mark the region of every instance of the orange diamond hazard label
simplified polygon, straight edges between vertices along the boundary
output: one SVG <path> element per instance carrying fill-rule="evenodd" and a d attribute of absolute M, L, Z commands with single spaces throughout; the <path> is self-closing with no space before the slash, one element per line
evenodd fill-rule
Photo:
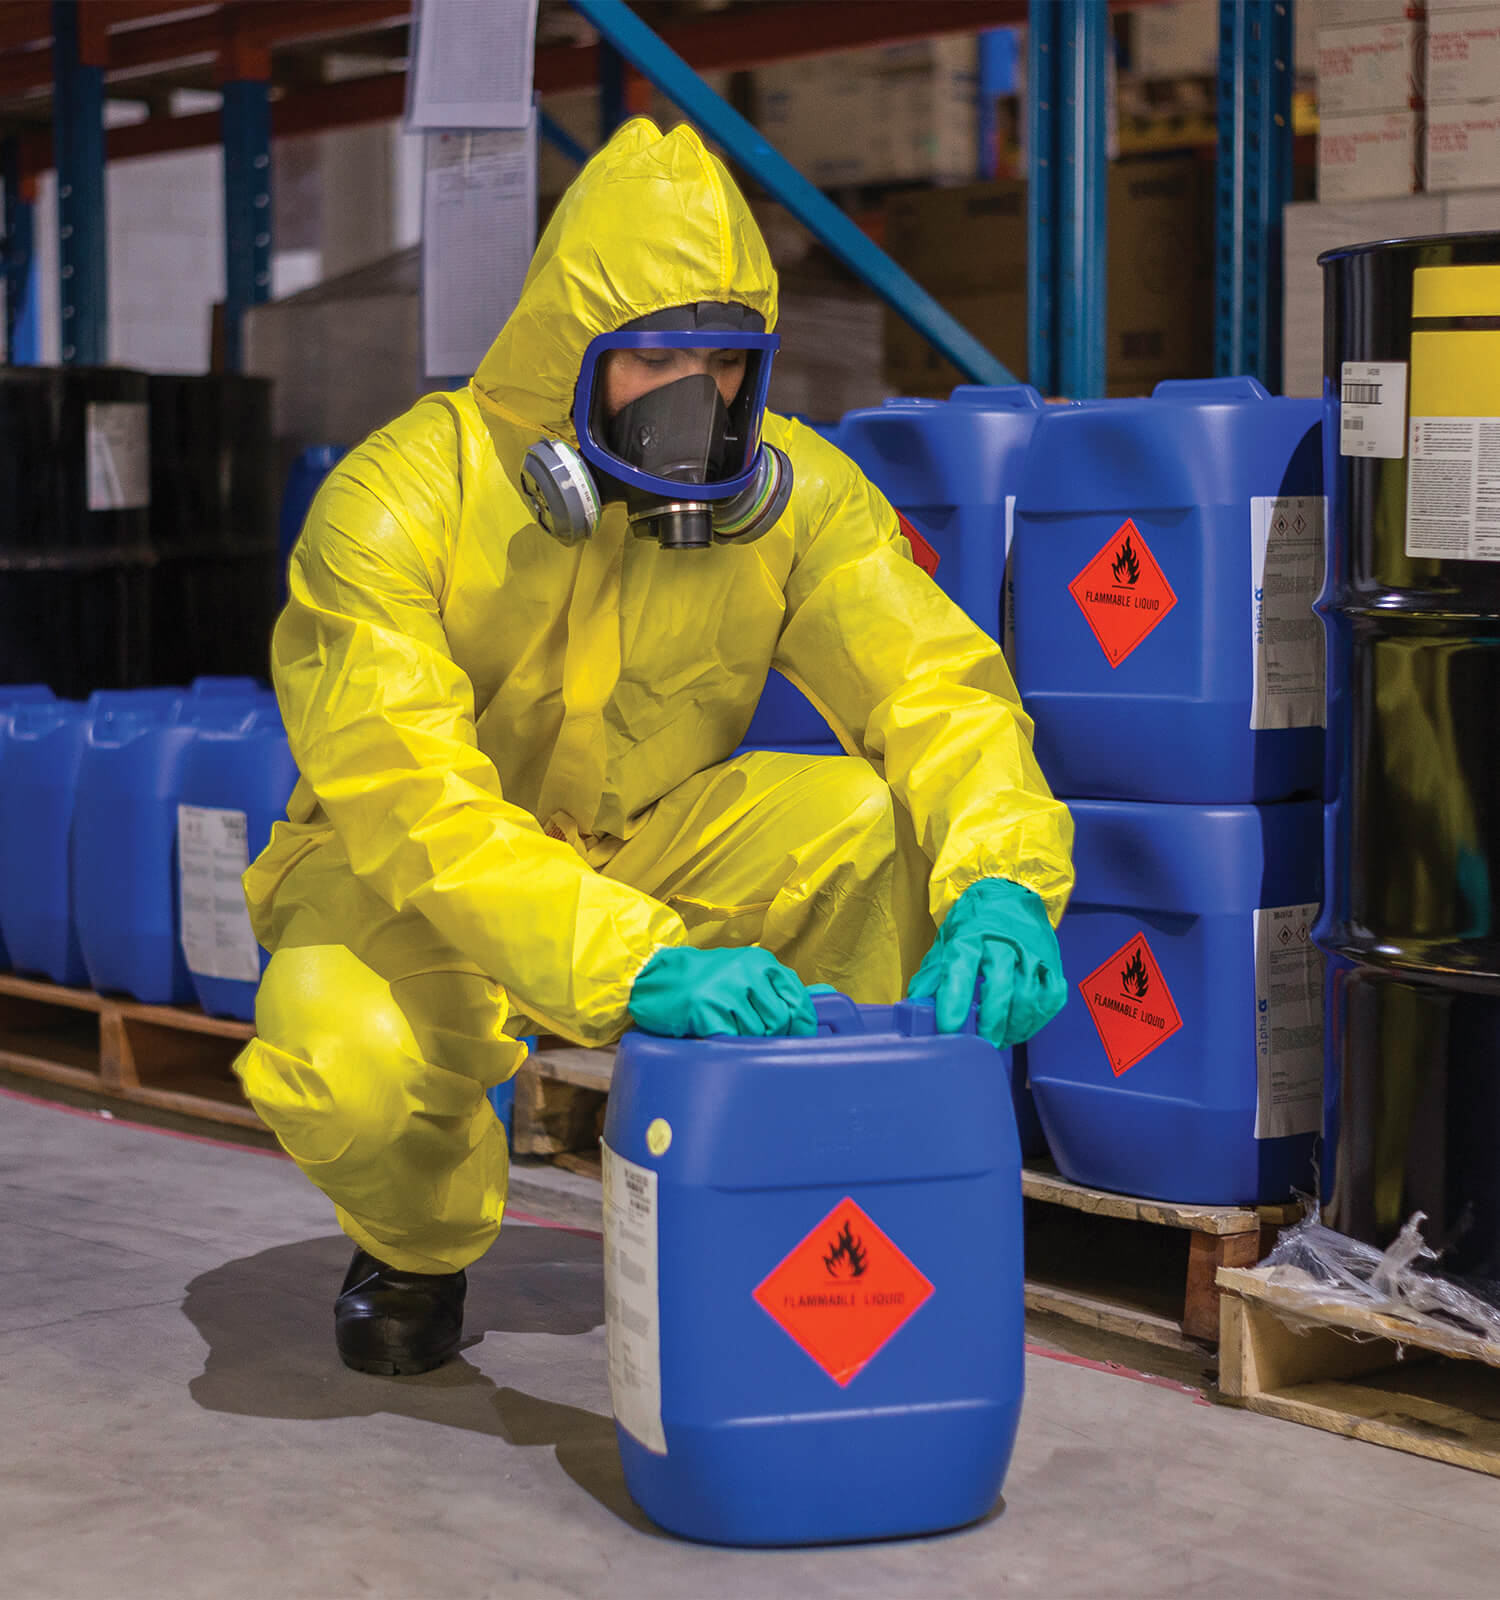
<path fill-rule="evenodd" d="M 794 1248 L 754 1291 L 754 1299 L 838 1384 L 846 1386 L 933 1293 L 933 1285 L 851 1198 L 846 1197 Z"/>
<path fill-rule="evenodd" d="M 1163 975 L 1143 933 L 1139 933 L 1078 985 L 1116 1077 L 1121 1075 L 1183 1026 Z"/>
<path fill-rule="evenodd" d="M 1176 604 L 1176 595 L 1131 518 L 1129 518 L 1068 587 L 1112 667 L 1118 666 L 1150 633 Z"/>

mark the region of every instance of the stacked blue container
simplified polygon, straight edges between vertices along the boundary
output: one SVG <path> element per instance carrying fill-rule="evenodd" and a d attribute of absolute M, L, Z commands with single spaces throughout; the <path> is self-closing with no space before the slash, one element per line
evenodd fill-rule
<path fill-rule="evenodd" d="M 76 926 L 89 981 L 100 992 L 125 994 L 145 1003 L 188 1005 L 195 996 L 180 944 L 175 876 L 176 814 L 185 763 L 203 725 L 243 722 L 253 711 L 260 688 L 250 678 L 197 679 L 190 690 L 151 690 L 118 697 L 116 704 L 98 708 L 86 731 L 72 829 L 71 878 Z"/>
<path fill-rule="evenodd" d="M 1324 654 L 1312 608 L 1324 571 L 1319 402 L 1272 398 L 1251 378 L 1160 384 L 1152 398 L 1050 410 L 1037 427 L 1015 508 L 1012 659 L 1044 772 L 1075 812 L 1077 887 L 1059 936 L 1072 987 L 1066 1010 L 1030 1043 L 1027 1060 L 1038 1109 L 1059 1168 L 1076 1181 L 1172 1201 L 1226 1204 L 1277 1200 L 1312 1183 L 1311 1156 L 1321 1114 L 1321 965 L 1308 937 L 1321 895 L 1319 809 L 1313 797 L 1321 778 Z"/>
<path fill-rule="evenodd" d="M 14 969 L 69 986 L 83 986 L 88 976 L 75 918 L 70 840 L 80 772 L 92 722 L 147 705 L 171 705 L 180 694 L 177 690 L 97 691 L 87 702 L 41 701 L 16 706 L 2 731 L 5 748 L 0 785 L 0 922 Z"/>
<path fill-rule="evenodd" d="M 51 701 L 54 697 L 50 688 L 44 685 L 0 685 L 0 761 L 3 761 L 9 722 L 13 711 L 19 705 Z M 11 961 L 3 937 L 3 930 L 0 930 L 0 972 L 11 970 Z M 3 768 L 0 768 L 0 786 L 4 781 Z"/>

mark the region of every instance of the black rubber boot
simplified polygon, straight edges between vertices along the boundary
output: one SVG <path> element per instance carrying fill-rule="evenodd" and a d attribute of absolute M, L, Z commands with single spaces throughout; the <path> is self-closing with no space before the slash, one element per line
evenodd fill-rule
<path fill-rule="evenodd" d="M 465 1272 L 431 1275 L 405 1272 L 389 1267 L 359 1248 L 354 1256 L 335 1305 L 335 1338 L 343 1363 L 356 1370 L 386 1376 L 419 1374 L 440 1366 L 456 1353 L 461 1341 L 466 1282 Z"/>

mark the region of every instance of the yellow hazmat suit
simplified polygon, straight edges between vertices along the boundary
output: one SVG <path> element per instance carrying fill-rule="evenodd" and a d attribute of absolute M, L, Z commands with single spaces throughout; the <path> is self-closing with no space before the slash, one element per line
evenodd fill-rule
<path fill-rule="evenodd" d="M 451 1272 L 482 1254 L 499 1228 L 508 1171 L 503 1133 L 484 1096 L 525 1058 L 513 1036 L 537 1026 L 590 1046 L 622 1033 L 632 981 L 658 947 L 764 944 L 808 981 L 830 982 L 866 1003 L 897 999 L 950 905 L 976 879 L 998 875 L 1034 889 L 1058 920 L 1071 885 L 1069 814 L 1048 792 L 1001 652 L 913 563 L 891 507 L 838 450 L 798 423 L 767 414 L 764 435 L 792 460 L 796 486 L 787 513 L 757 542 L 680 553 L 628 534 L 623 506 L 611 504 L 590 540 L 566 548 L 535 524 L 517 489 L 523 452 L 541 437 L 576 439 L 569 412 L 588 341 L 649 312 L 700 301 L 744 303 L 776 325 L 776 280 L 759 230 L 724 168 L 685 125 L 666 135 L 636 119 L 592 159 L 559 204 L 533 259 L 519 303 L 465 393 L 429 395 L 346 457 L 317 495 L 292 562 L 289 601 L 274 633 L 273 676 L 301 777 L 288 816 L 244 879 L 256 934 L 273 955 L 257 998 L 257 1035 L 236 1064 L 248 1096 L 304 1172 L 335 1201 L 344 1230 L 379 1259 L 408 1272 Z M 773 664 L 807 692 L 851 754 L 835 759 L 735 752 Z"/>

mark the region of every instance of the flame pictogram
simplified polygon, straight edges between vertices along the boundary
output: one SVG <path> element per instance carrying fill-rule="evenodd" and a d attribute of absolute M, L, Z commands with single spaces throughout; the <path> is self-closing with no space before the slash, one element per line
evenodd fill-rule
<path fill-rule="evenodd" d="M 1136 585 L 1141 575 L 1140 563 L 1132 546 L 1128 533 L 1111 567 L 1115 583 L 1130 586 Z"/>
<path fill-rule="evenodd" d="M 1150 986 L 1149 974 L 1141 958 L 1141 953 L 1138 948 L 1134 953 L 1131 961 L 1121 971 L 1120 975 L 1123 992 L 1138 999 L 1144 998 Z"/>
<path fill-rule="evenodd" d="M 847 1220 L 836 1236 L 835 1247 L 824 1256 L 824 1262 L 830 1276 L 855 1278 L 864 1274 L 868 1265 L 868 1257 L 862 1242 L 853 1236 L 851 1224 Z"/>

